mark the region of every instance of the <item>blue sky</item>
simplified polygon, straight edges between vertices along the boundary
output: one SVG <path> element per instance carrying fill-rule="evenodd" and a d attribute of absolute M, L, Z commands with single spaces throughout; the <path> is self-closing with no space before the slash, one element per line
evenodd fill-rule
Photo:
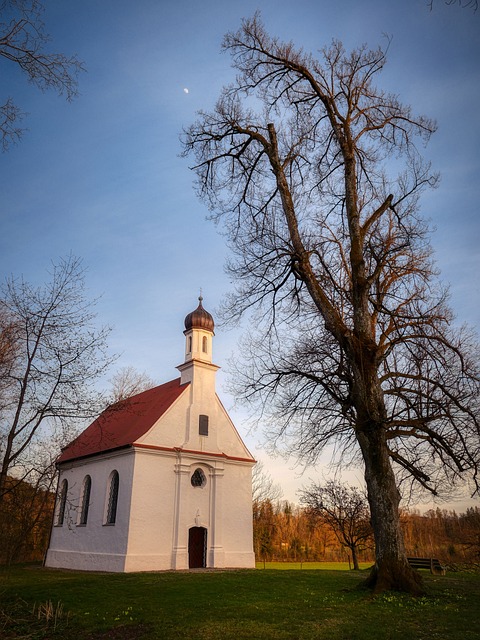
<path fill-rule="evenodd" d="M 99 322 L 113 326 L 111 349 L 122 354 L 116 366 L 133 366 L 161 383 L 176 376 L 175 366 L 183 360 L 183 317 L 195 307 L 201 286 L 206 308 L 213 313 L 230 285 L 222 269 L 227 253 L 224 240 L 206 216 L 206 208 L 195 196 L 188 160 L 180 158 L 179 132 L 193 121 L 198 110 L 212 107 L 222 86 L 233 78 L 229 57 L 220 51 L 221 37 L 259 9 L 268 32 L 314 52 L 338 38 L 349 48 L 365 43 L 372 47 L 385 44 L 387 34 L 391 39 L 387 67 L 378 82 L 412 105 L 415 111 L 436 118 L 440 127 L 424 153 L 443 177 L 438 189 L 421 199 L 422 213 L 437 228 L 432 240 L 443 279 L 451 284 L 452 304 L 460 320 L 480 328 L 479 104 L 480 14 L 436 0 L 431 12 L 425 0 L 345 0 L 335 3 L 324 0 L 191 1 L 179 0 L 84 0 L 80 3 L 63 0 L 46 0 L 45 22 L 52 37 L 51 49 L 79 55 L 88 71 L 80 77 L 80 95 L 72 104 L 51 92 L 41 93 L 12 65 L 1 61 L 0 101 L 11 95 L 28 115 L 23 141 L 0 156 L 0 276 L 23 275 L 27 280 L 41 282 L 51 261 L 71 253 L 82 258 L 88 269 L 87 283 L 92 297 L 101 296 L 98 306 Z M 219 393 L 255 457 L 264 459 L 266 468 L 284 487 L 285 497 L 295 500 L 295 489 L 319 475 L 320 469 L 309 469 L 300 480 L 284 461 L 266 459 L 260 447 L 261 433 L 245 435 L 242 412 L 232 406 L 235 400 L 222 391 L 228 362 L 242 330 L 217 329 L 214 360 L 224 368 L 219 374 Z"/>

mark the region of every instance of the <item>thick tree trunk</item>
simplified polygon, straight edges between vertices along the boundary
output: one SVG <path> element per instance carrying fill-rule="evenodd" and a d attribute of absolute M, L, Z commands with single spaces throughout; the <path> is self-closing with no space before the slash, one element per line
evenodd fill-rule
<path fill-rule="evenodd" d="M 353 569 L 355 570 L 359 570 L 359 565 L 356 547 L 354 546 L 352 546 L 350 550 L 351 550 L 353 565 Z"/>
<path fill-rule="evenodd" d="M 356 433 L 360 445 L 365 463 L 365 476 L 375 541 L 375 564 L 367 581 L 367 586 L 373 589 L 374 594 L 389 590 L 396 590 L 418 595 L 423 592 L 421 575 L 411 568 L 407 561 L 400 523 L 399 506 L 400 496 L 390 462 L 384 430 L 376 426 L 370 430 L 364 429 Z"/>

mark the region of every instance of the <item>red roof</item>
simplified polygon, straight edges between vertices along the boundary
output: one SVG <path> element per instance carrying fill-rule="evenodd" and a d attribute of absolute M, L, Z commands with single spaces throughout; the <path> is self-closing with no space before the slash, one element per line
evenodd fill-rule
<path fill-rule="evenodd" d="M 124 447 L 134 443 L 147 432 L 185 390 L 189 384 L 180 385 L 180 378 L 166 383 L 143 392 L 109 407 L 84 431 L 63 450 L 56 463 L 60 463 Z"/>

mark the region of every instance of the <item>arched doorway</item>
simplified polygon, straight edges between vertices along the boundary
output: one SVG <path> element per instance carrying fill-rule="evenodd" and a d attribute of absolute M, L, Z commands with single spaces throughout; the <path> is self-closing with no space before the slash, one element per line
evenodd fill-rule
<path fill-rule="evenodd" d="M 205 527 L 193 527 L 189 529 L 189 541 L 188 545 L 189 563 L 189 568 L 206 568 L 207 530 Z"/>

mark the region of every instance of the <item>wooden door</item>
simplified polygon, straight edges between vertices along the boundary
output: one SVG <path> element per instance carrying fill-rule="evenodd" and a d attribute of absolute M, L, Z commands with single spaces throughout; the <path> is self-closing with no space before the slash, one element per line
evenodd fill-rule
<path fill-rule="evenodd" d="M 192 527 L 189 531 L 189 542 L 188 546 L 189 560 L 189 568 L 202 568 L 206 567 L 207 530 L 205 527 Z"/>

